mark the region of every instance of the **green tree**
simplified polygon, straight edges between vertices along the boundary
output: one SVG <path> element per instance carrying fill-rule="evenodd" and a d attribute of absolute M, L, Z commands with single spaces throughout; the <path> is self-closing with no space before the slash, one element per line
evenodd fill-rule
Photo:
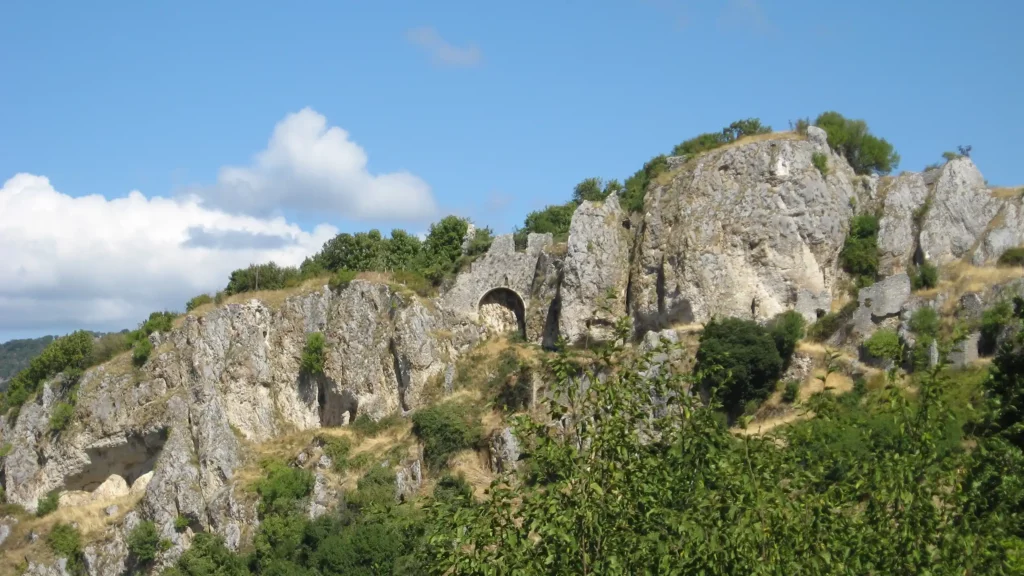
<path fill-rule="evenodd" d="M 660 175 L 668 171 L 668 163 L 666 155 L 659 155 L 650 160 L 638 171 L 625 181 L 625 185 L 620 194 L 621 206 L 629 212 L 643 212 L 644 200 L 648 188 L 653 180 Z"/>
<path fill-rule="evenodd" d="M 454 216 L 448 216 L 431 226 L 421 251 L 421 261 L 420 268 L 425 276 L 437 285 L 446 277 L 454 271 L 455 265 L 462 255 L 462 245 L 468 230 L 468 223 L 466 219 Z"/>
<path fill-rule="evenodd" d="M 278 515 L 286 515 L 300 511 L 305 500 L 312 491 L 313 483 L 312 473 L 304 469 L 291 467 L 278 463 L 268 463 L 265 467 L 266 476 L 258 482 L 256 489 L 261 498 L 259 509 L 263 516 Z"/>
<path fill-rule="evenodd" d="M 573 202 L 579 204 L 585 201 L 603 201 L 607 195 L 604 190 L 603 183 L 600 178 L 586 178 L 574 187 L 573 196 Z"/>
<path fill-rule="evenodd" d="M 186 304 L 186 312 L 190 312 L 204 305 L 213 303 L 213 297 L 208 294 L 201 294 L 190 299 Z"/>
<path fill-rule="evenodd" d="M 545 234 L 550 232 L 556 242 L 563 242 L 567 240 L 572 216 L 577 206 L 573 201 L 563 205 L 548 206 L 542 210 L 532 212 L 527 215 L 522 228 L 516 230 L 515 234 L 517 245 L 525 247 L 528 234 L 533 233 Z"/>
<path fill-rule="evenodd" d="M 391 236 L 387 244 L 386 263 L 387 267 L 391 270 L 411 270 L 419 255 L 421 248 L 421 242 L 418 238 L 401 229 L 392 229 Z"/>
<path fill-rule="evenodd" d="M 50 417 L 50 428 L 52 432 L 60 432 L 67 428 L 71 421 L 74 411 L 74 406 L 66 402 L 58 402 L 54 407 Z"/>
<path fill-rule="evenodd" d="M 859 214 L 852 219 L 850 230 L 840 254 L 840 262 L 844 270 L 858 278 L 861 283 L 866 285 L 874 281 L 877 276 L 880 256 L 877 241 L 879 226 L 879 218 L 871 214 Z"/>
<path fill-rule="evenodd" d="M 440 470 L 456 452 L 474 447 L 480 440 L 481 435 L 478 427 L 464 407 L 451 403 L 446 403 L 419 410 L 413 414 L 413 432 L 424 445 L 424 460 L 431 469 Z"/>
<path fill-rule="evenodd" d="M 243 557 L 234 554 L 225 546 L 222 536 L 207 532 L 200 532 L 195 535 L 191 548 L 182 555 L 174 566 L 164 572 L 163 576 L 250 576 Z"/>
<path fill-rule="evenodd" d="M 872 173 L 887 174 L 898 167 L 900 158 L 889 142 L 870 134 L 865 121 L 848 119 L 837 112 L 829 111 L 821 114 L 815 121 L 815 125 L 825 130 L 830 148 L 845 157 L 857 174 L 867 174 Z"/>
<path fill-rule="evenodd" d="M 798 342 L 804 337 L 806 322 L 801 314 L 793 310 L 789 310 L 776 316 L 766 325 L 775 343 L 776 348 L 783 361 L 784 367 L 788 367 Z"/>
<path fill-rule="evenodd" d="M 729 414 L 735 416 L 742 412 L 747 402 L 763 400 L 773 389 L 782 371 L 783 362 L 771 333 L 763 327 L 752 321 L 733 318 L 728 318 L 721 320 L 713 320 L 705 325 L 696 357 L 695 371 L 702 376 L 701 384 L 716 394 Z"/>
<path fill-rule="evenodd" d="M 326 341 L 324 335 L 318 331 L 307 335 L 307 339 L 302 354 L 300 365 L 300 370 L 304 373 L 310 375 L 324 374 L 326 358 Z"/>

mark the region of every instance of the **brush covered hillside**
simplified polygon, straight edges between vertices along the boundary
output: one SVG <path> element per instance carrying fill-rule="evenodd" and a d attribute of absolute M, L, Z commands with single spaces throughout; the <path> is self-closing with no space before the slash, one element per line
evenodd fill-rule
<path fill-rule="evenodd" d="M 46 348 L 53 340 L 53 336 L 45 336 L 40 338 L 30 339 L 16 339 L 0 344 L 0 390 L 6 389 L 5 383 L 10 380 L 13 376 L 28 366 L 29 362 Z"/>
<path fill-rule="evenodd" d="M 0 574 L 338 575 L 373 574 L 1024 574 L 1024 467 L 1021 380 L 1024 369 L 1024 201 L 1019 190 L 989 187 L 967 154 L 948 153 L 943 164 L 892 176 L 900 157 L 862 123 L 827 113 L 778 133 L 752 119 L 688 140 L 648 162 L 625 182 L 586 179 L 569 202 L 530 214 L 517 233 L 496 237 L 454 216 L 436 223 L 424 242 L 402 231 L 341 234 L 296 269 L 263 263 L 233 272 L 224 291 L 192 299 L 183 314 L 156 312 L 135 331 L 99 340 L 81 332 L 56 340 L 15 377 L 1 401 L 0 448 L 4 506 L 0 518 Z"/>

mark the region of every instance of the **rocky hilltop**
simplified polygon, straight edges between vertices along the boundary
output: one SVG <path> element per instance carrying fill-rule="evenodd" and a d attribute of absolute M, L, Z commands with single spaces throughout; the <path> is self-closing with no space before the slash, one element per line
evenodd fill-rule
<path fill-rule="evenodd" d="M 356 280 L 338 291 L 323 287 L 290 296 L 279 304 L 256 299 L 187 315 L 172 331 L 151 336 L 156 352 L 141 368 L 123 355 L 82 375 L 72 423 L 59 434 L 51 432 L 50 419 L 64 381 L 58 376 L 14 418 L 0 419 L 0 436 L 10 447 L 2 459 L 2 479 L 8 501 L 34 512 L 41 497 L 58 490 L 62 508 L 80 507 L 107 519 L 85 548 L 85 565 L 91 575 L 119 575 L 129 571 L 126 532 L 143 520 L 152 520 L 169 544 L 158 565 L 165 566 L 190 545 L 193 533 L 213 530 L 233 548 L 246 544 L 258 523 L 256 503 L 239 489 L 239 472 L 251 456 L 252 446 L 302 430 L 344 426 L 363 414 L 375 419 L 416 410 L 451 387 L 456 362 L 492 332 L 516 332 L 529 342 L 551 347 L 559 338 L 582 345 L 613 339 L 617 324 L 627 319 L 638 342 L 647 334 L 727 316 L 765 320 L 785 310 L 796 310 L 811 322 L 845 304 L 850 277 L 840 268 L 840 254 L 855 214 L 869 210 L 880 215 L 878 241 L 882 282 L 862 290 L 854 323 L 860 336 L 922 302 L 911 294 L 908 270 L 916 263 L 991 265 L 1005 250 L 1024 244 L 1024 199 L 990 187 L 969 158 L 957 158 L 929 172 L 882 177 L 856 175 L 844 158 L 830 151 L 824 132 L 812 126 L 805 135 L 780 133 L 743 140 L 697 156 L 668 158 L 669 169 L 650 184 L 643 213 L 627 213 L 614 195 L 602 202 L 584 202 L 573 214 L 568 243 L 555 243 L 550 235 L 530 234 L 525 248 L 517 248 L 512 236 L 501 236 L 436 298 L 424 298 L 384 281 Z M 323 373 L 312 377 L 299 370 L 303 347 L 310 333 L 323 333 L 327 351 Z M 28 574 L 62 574 L 60 561 L 30 560 Z M 15 518 L 0 519 L 0 543 L 17 532 Z M 400 475 L 419 479 L 418 462 L 403 462 Z M 515 441 L 504 435 L 497 449 L 506 450 Z M 826 156 L 827 170 L 815 165 L 816 155 Z M 188 530 L 174 525 L 186 518 Z"/>

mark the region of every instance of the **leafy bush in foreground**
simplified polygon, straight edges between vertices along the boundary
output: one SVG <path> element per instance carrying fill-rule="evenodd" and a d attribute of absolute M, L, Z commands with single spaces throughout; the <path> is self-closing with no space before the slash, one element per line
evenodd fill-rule
<path fill-rule="evenodd" d="M 424 445 L 424 460 L 431 469 L 439 470 L 447 464 L 449 458 L 457 452 L 474 447 L 480 440 L 481 435 L 478 426 L 466 408 L 452 403 L 437 405 L 420 410 L 413 414 L 413 432 Z"/>

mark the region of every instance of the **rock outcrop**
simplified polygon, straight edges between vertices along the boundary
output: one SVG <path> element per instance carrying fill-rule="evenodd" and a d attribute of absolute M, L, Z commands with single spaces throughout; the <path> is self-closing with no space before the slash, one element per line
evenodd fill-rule
<path fill-rule="evenodd" d="M 633 315 L 640 329 L 654 329 L 678 323 L 704 322 L 715 316 L 732 316 L 762 320 L 794 307 L 812 320 L 820 309 L 827 312 L 838 273 L 838 255 L 846 236 L 856 197 L 851 170 L 819 140 L 778 139 L 719 149 L 692 159 L 669 158 L 671 171 L 659 177 L 648 190 L 643 223 L 634 258 L 631 297 Z M 825 177 L 811 163 L 814 153 L 828 154 L 830 170 Z"/>
<path fill-rule="evenodd" d="M 764 320 L 793 308 L 810 321 L 829 311 L 848 283 L 838 261 L 852 218 L 859 211 L 879 214 L 880 282 L 860 290 L 851 332 L 860 339 L 889 323 L 910 339 L 905 323 L 913 306 L 908 269 L 923 262 L 991 264 L 1007 249 L 1024 244 L 1024 207 L 1020 194 L 990 190 L 969 158 L 954 159 L 940 169 L 885 178 L 856 176 L 842 157 L 829 151 L 824 132 L 811 126 L 806 135 L 785 134 L 739 142 L 691 158 L 668 158 L 669 171 L 654 178 L 646 193 L 644 214 L 625 214 L 616 198 L 582 203 L 573 215 L 568 243 L 555 243 L 550 235 L 530 234 L 525 248 L 517 249 L 513 235 L 498 236 L 488 251 L 461 271 L 438 299 L 425 299 L 386 284 L 356 280 L 340 291 L 322 289 L 294 295 L 274 306 L 256 299 L 186 316 L 172 332 L 153 335 L 154 355 L 139 369 L 124 355 L 83 374 L 72 424 L 56 434 L 49 425 L 53 410 L 72 384 L 57 376 L 14 418 L 0 418 L 0 435 L 12 448 L 0 462 L 8 500 L 34 512 L 40 498 L 56 489 L 62 506 L 92 505 L 125 515 L 83 551 L 90 575 L 116 576 L 129 571 L 125 534 L 141 520 L 153 520 L 172 547 L 158 558 L 157 567 L 166 567 L 190 545 L 193 529 L 216 532 L 234 549 L 246 544 L 258 525 L 257 505 L 238 485 L 238 474 L 251 455 L 247 446 L 297 431 L 345 425 L 361 414 L 376 419 L 417 409 L 435 392 L 454 390 L 456 358 L 489 333 L 510 331 L 550 348 L 561 336 L 573 344 L 608 340 L 620 318 L 630 320 L 642 348 L 653 351 L 662 337 L 676 341 L 691 329 L 677 326 L 728 316 Z M 515 468 L 521 446 L 506 427 L 490 437 L 491 467 L 499 473 Z M 323 461 L 318 466 L 308 515 L 324 514 L 340 498 Z M 302 374 L 299 364 L 308 335 L 322 332 L 326 343 L 323 374 Z M 419 459 L 398 462 L 396 498 L 410 497 L 425 483 Z M 984 293 L 961 299 L 962 315 L 974 318 L 996 295 Z M 29 574 L 64 574 L 67 566 L 59 562 L 28 565 Z M 961 363 L 971 362 L 978 343 L 970 341 L 957 350 Z M 682 359 L 657 354 L 650 369 Z M 13 523 L 0 520 L 0 542 L 11 534 Z M 829 168 L 820 172 L 813 160 L 824 154 Z M 173 524 L 183 516 L 190 526 L 179 534 Z"/>

